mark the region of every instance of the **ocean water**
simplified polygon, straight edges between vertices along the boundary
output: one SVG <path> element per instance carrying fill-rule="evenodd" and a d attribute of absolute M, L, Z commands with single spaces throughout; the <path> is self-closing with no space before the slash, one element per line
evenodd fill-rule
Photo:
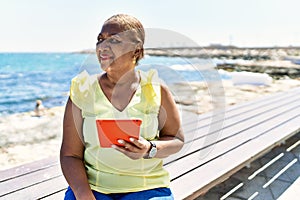
<path fill-rule="evenodd" d="M 36 100 L 41 98 L 46 108 L 65 105 L 68 95 L 71 79 L 84 69 L 90 73 L 101 73 L 100 67 L 95 56 L 88 54 L 64 53 L 0 53 L 0 116 L 15 113 L 31 111 L 34 109 Z M 146 56 L 140 62 L 139 69 L 146 71 L 151 68 L 157 69 L 161 78 L 168 84 L 172 84 L 176 82 L 201 81 L 207 79 L 220 79 L 219 74 L 214 70 L 210 70 L 215 66 L 211 60 L 195 59 L 188 59 L 176 57 L 160 57 Z M 223 76 L 222 78 L 227 78 Z"/>

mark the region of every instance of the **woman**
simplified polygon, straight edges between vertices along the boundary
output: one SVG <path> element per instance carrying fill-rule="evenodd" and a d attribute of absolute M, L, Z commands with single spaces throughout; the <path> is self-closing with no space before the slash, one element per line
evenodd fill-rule
<path fill-rule="evenodd" d="M 142 24 L 135 18 L 129 15 L 119 14 L 111 17 L 105 22 L 99 35 L 96 50 L 99 62 L 105 73 L 91 76 L 84 71 L 72 80 L 69 99 L 66 105 L 63 128 L 63 139 L 60 153 L 62 170 L 65 177 L 70 186 L 66 192 L 65 199 L 104 199 L 173 199 L 171 191 L 168 187 L 169 183 L 168 172 L 162 167 L 162 159 L 179 151 L 183 146 L 184 138 L 181 128 L 179 115 L 173 98 L 166 86 L 159 84 L 156 72 L 152 71 L 147 73 L 135 70 L 137 63 L 144 56 L 143 48 L 145 33 Z M 118 140 L 120 145 L 112 145 L 112 148 L 102 148 L 99 143 L 95 119 L 125 119 L 137 118 L 142 120 L 140 131 L 141 136 L 138 140 L 130 137 L 130 141 Z"/>

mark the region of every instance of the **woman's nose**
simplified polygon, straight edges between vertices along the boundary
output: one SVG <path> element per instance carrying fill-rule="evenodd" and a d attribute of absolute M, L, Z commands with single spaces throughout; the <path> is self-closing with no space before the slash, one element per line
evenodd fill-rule
<path fill-rule="evenodd" d="M 100 50 L 104 50 L 109 49 L 109 45 L 107 41 L 105 40 L 101 42 L 99 42 L 97 43 L 96 48 Z"/>

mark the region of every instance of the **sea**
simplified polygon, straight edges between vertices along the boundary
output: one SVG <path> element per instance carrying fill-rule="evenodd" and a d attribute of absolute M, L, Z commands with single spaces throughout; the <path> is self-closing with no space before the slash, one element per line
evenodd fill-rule
<path fill-rule="evenodd" d="M 68 53 L 0 53 L 0 116 L 16 113 L 32 111 L 34 109 L 36 100 L 38 99 L 42 100 L 45 107 L 49 108 L 57 106 L 64 106 L 67 100 L 71 79 L 79 73 L 84 70 L 91 74 L 98 73 L 102 73 L 100 66 L 94 54 Z M 199 81 L 217 79 L 224 79 L 229 78 L 224 74 L 219 73 L 213 68 L 217 64 L 213 60 L 192 58 L 153 56 L 146 55 L 140 62 L 137 68 L 141 70 L 146 71 L 153 68 L 157 70 L 161 79 L 168 85 L 180 82 Z"/>

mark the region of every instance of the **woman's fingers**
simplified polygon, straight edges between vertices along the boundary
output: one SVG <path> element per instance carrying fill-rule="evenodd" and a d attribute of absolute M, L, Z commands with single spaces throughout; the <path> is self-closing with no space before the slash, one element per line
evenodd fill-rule
<path fill-rule="evenodd" d="M 125 141 L 121 139 L 118 140 L 118 142 L 120 145 L 121 146 L 113 145 L 111 146 L 129 157 L 133 159 L 137 159 L 141 158 L 147 153 L 149 148 L 150 148 L 150 144 L 147 140 L 143 139 L 139 139 L 139 140 L 132 138 L 130 138 L 130 142 Z"/>
<path fill-rule="evenodd" d="M 138 140 L 134 138 L 130 138 L 130 141 L 136 146 L 142 150 L 148 149 L 146 148 L 149 146 L 147 146 L 149 142 L 146 140 L 142 138 Z"/>
<path fill-rule="evenodd" d="M 129 138 L 130 142 L 125 141 L 121 139 L 118 140 L 118 143 L 128 149 L 132 151 L 133 152 L 143 152 L 148 150 L 149 148 L 150 143 L 146 140 L 144 139 L 140 139 L 138 140 L 134 138 Z"/>

